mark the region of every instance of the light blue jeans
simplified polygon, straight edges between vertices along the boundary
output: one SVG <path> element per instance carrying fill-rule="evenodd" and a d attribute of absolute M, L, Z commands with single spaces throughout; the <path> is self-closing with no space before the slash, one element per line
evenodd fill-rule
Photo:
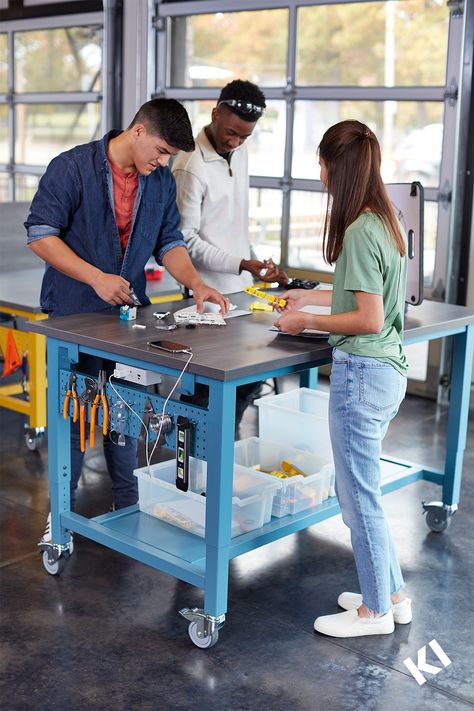
<path fill-rule="evenodd" d="M 381 614 L 387 613 L 391 606 L 390 595 L 404 587 L 404 582 L 382 506 L 380 484 L 380 466 L 381 444 L 391 420 L 396 414 L 406 392 L 406 378 L 390 365 L 375 359 L 353 355 L 334 349 L 331 377 L 329 409 L 329 421 L 336 476 L 336 491 L 344 522 L 349 528 L 363 602 L 369 610 Z"/>

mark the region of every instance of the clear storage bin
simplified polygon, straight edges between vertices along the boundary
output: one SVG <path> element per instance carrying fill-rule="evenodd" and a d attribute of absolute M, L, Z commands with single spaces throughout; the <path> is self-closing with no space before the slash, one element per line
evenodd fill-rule
<path fill-rule="evenodd" d="M 331 462 L 333 458 L 330 440 L 328 418 L 328 409 L 329 397 L 327 393 L 306 388 L 301 388 L 273 396 L 267 396 L 255 401 L 259 409 L 259 435 L 262 440 L 277 441 L 300 450 L 314 453 Z"/>
<path fill-rule="evenodd" d="M 206 496 L 205 498 L 207 463 L 190 456 L 190 487 L 186 493 L 175 487 L 176 471 L 175 459 L 169 461 L 138 469 L 133 472 L 138 479 L 139 501 L 139 510 L 201 537 L 205 537 Z M 268 476 L 236 465 L 234 469 L 232 496 L 232 513 L 231 536 L 234 537 L 262 526 L 270 521 L 274 494 L 281 488 L 281 483 L 277 480 L 270 481 Z"/>
<path fill-rule="evenodd" d="M 333 484 L 334 468 L 331 462 L 323 455 L 300 451 L 284 444 L 260 438 L 252 437 L 235 443 L 234 455 L 236 464 L 260 471 L 270 478 L 281 482 L 281 489 L 276 492 L 273 500 L 272 515 L 278 517 L 282 517 L 289 514 L 294 514 L 317 505 L 333 494 L 332 489 Z M 281 464 L 284 459 L 303 472 L 307 476 L 297 475 L 282 480 L 269 473 L 275 470 L 281 470 Z"/>

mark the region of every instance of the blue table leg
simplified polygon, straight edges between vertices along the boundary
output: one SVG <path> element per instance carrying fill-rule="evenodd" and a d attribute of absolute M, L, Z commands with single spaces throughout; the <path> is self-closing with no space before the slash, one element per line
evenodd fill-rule
<path fill-rule="evenodd" d="M 48 404 L 48 474 L 50 485 L 50 499 L 52 534 L 52 540 L 54 544 L 64 545 L 69 542 L 69 536 L 61 525 L 60 514 L 70 511 L 70 481 L 71 477 L 70 450 L 70 419 L 64 420 L 60 411 L 61 397 L 59 375 L 60 368 L 69 367 L 71 362 L 67 356 L 68 350 L 61 342 L 48 338 L 47 345 Z"/>
<path fill-rule="evenodd" d="M 317 389 L 318 385 L 318 368 L 311 368 L 311 369 L 300 372 L 300 387 L 304 387 L 312 389 Z"/>
<path fill-rule="evenodd" d="M 229 553 L 232 513 L 233 449 L 235 422 L 236 387 L 231 383 L 210 381 L 208 428 L 211 435 L 208 440 L 207 469 L 206 526 L 206 571 L 204 612 L 215 617 L 225 614 L 227 608 Z"/>
<path fill-rule="evenodd" d="M 443 503 L 447 505 L 453 505 L 459 502 L 463 460 L 468 422 L 471 377 L 474 351 L 474 326 L 466 326 L 465 331 L 454 336 L 450 400 L 448 419 L 448 424 L 444 482 L 443 487 Z"/>

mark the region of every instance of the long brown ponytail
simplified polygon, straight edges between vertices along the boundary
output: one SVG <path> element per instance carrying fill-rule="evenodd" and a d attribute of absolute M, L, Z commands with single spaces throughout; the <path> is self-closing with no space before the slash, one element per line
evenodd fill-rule
<path fill-rule="evenodd" d="M 326 131 L 318 147 L 319 155 L 327 169 L 327 186 L 330 197 L 327 208 L 324 227 L 323 252 L 326 260 L 330 265 L 335 262 L 341 250 L 346 229 L 365 211 L 370 211 L 378 215 L 392 237 L 401 256 L 405 255 L 406 247 L 392 206 L 380 174 L 381 158 L 380 146 L 374 133 L 364 124 L 355 120 L 346 120 L 334 125 Z"/>

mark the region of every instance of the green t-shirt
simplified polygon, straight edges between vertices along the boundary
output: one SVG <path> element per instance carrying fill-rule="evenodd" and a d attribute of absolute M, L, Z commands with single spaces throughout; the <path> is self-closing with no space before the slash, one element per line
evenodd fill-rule
<path fill-rule="evenodd" d="M 341 251 L 337 259 L 335 270 L 331 313 L 336 314 L 354 311 L 357 307 L 354 291 L 383 295 L 385 321 L 380 334 L 349 335 L 332 334 L 329 339 L 330 345 L 351 354 L 374 358 L 392 364 L 401 374 L 406 375 L 408 365 L 402 345 L 406 282 L 406 257 L 401 257 L 391 236 L 381 219 L 375 213 L 367 212 L 360 215 L 346 230 Z"/>

